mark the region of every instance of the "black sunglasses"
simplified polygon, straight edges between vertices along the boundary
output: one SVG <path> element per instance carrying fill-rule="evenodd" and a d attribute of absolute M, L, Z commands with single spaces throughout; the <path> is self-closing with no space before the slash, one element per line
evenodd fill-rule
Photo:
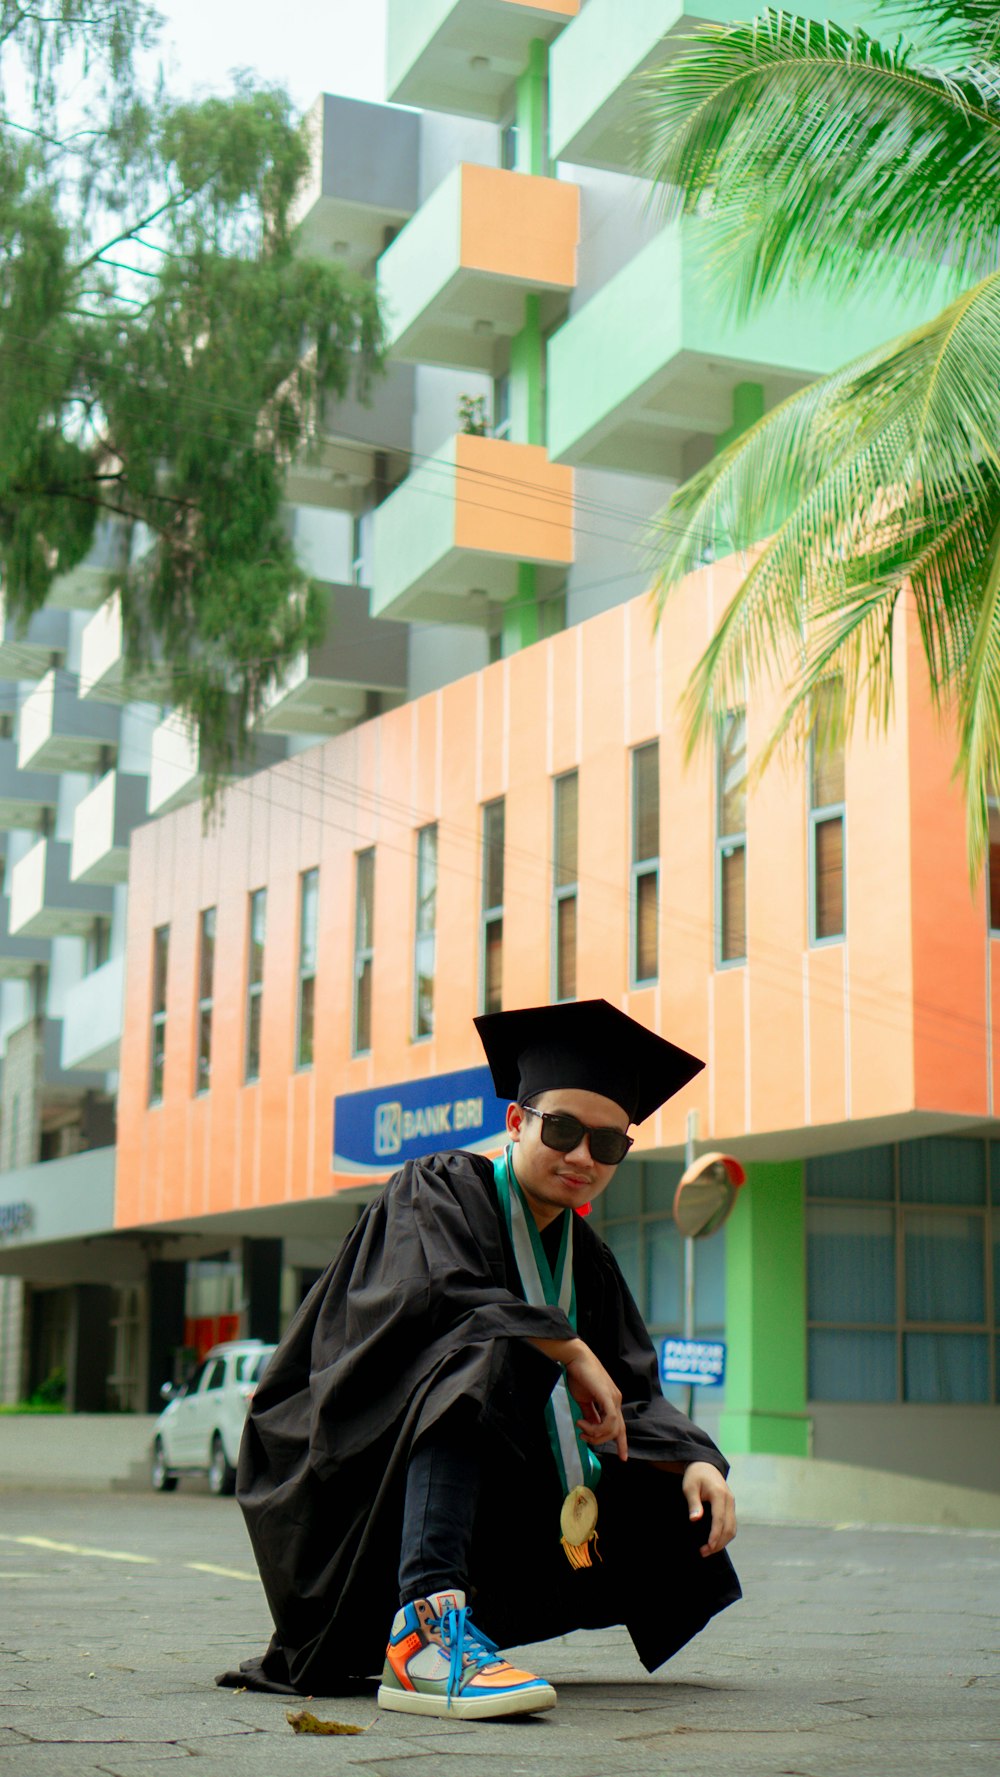
<path fill-rule="evenodd" d="M 524 1112 L 541 1118 L 541 1139 L 544 1145 L 557 1152 L 566 1153 L 574 1150 L 584 1136 L 588 1137 L 591 1156 L 596 1163 L 604 1165 L 617 1165 L 625 1156 L 633 1144 L 633 1139 L 615 1127 L 591 1128 L 569 1113 L 546 1113 L 526 1104 L 520 1107 Z"/>

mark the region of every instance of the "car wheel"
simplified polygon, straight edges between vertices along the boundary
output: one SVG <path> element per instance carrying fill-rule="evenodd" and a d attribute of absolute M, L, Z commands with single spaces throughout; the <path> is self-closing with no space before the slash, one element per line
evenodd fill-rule
<path fill-rule="evenodd" d="M 170 1472 L 167 1464 L 165 1451 L 161 1438 L 157 1437 L 154 1443 L 151 1463 L 150 1478 L 153 1489 L 159 1492 L 171 1492 L 177 1488 L 178 1477 Z"/>
<path fill-rule="evenodd" d="M 235 1492 L 236 1478 L 236 1471 L 228 1462 L 220 1435 L 216 1432 L 213 1437 L 208 1477 L 209 1492 L 217 1496 L 231 1495 Z"/>

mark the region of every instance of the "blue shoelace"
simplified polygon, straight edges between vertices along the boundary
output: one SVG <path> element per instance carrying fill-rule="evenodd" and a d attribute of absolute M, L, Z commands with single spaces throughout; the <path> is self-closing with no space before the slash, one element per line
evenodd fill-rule
<path fill-rule="evenodd" d="M 440 1631 L 443 1648 L 448 1652 L 450 1660 L 447 1695 L 449 1707 L 455 1694 L 460 1688 L 462 1675 L 466 1665 L 472 1665 L 478 1673 L 499 1658 L 499 1648 L 475 1626 L 470 1617 L 468 1607 L 449 1609 L 440 1620 Z"/>

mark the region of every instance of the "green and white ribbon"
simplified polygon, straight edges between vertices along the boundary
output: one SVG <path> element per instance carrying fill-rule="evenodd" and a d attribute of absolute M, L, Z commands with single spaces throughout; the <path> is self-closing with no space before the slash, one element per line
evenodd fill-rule
<path fill-rule="evenodd" d="M 554 1269 L 550 1266 L 541 1236 L 515 1176 L 510 1147 L 494 1161 L 494 1178 L 500 1204 L 504 1214 L 525 1298 L 531 1307 L 560 1307 L 576 1332 L 577 1320 L 575 1285 L 573 1277 L 573 1214 L 564 1211 L 561 1241 Z M 579 1435 L 576 1422 L 581 1410 L 570 1394 L 564 1374 L 554 1387 L 544 1414 L 552 1452 L 565 1494 L 581 1484 L 595 1489 L 601 1477 L 600 1459 Z"/>

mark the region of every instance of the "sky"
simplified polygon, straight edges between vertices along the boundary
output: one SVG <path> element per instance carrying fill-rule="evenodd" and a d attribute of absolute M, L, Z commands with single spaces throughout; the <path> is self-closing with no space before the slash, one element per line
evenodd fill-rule
<path fill-rule="evenodd" d="M 160 47 L 171 90 L 184 96 L 229 91 L 232 69 L 249 69 L 262 80 L 286 86 L 298 108 L 304 111 L 320 91 L 334 91 L 365 99 L 384 100 L 385 0 L 154 0 L 165 23 Z"/>

